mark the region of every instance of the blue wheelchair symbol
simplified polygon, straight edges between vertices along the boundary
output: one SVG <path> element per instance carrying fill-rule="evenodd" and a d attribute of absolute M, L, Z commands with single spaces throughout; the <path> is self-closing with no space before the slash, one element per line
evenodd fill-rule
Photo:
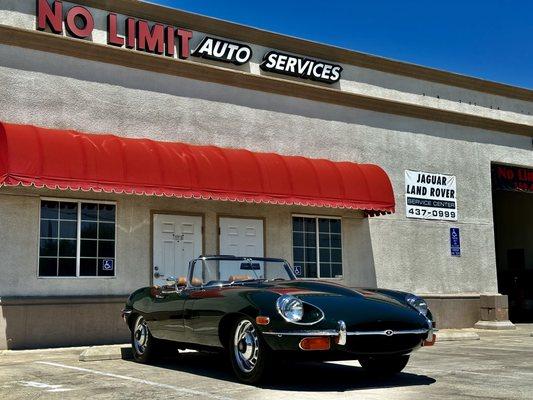
<path fill-rule="evenodd" d="M 102 262 L 102 270 L 106 271 L 110 271 L 114 269 L 114 264 L 113 260 L 108 259 L 104 259 Z"/>
<path fill-rule="evenodd" d="M 459 228 L 450 228 L 450 245 L 451 255 L 454 256 L 461 256 L 461 255 L 460 233 Z"/>
<path fill-rule="evenodd" d="M 301 270 L 301 266 L 297 265 L 294 266 L 294 271 L 295 275 L 300 276 L 301 276 L 302 272 Z"/>

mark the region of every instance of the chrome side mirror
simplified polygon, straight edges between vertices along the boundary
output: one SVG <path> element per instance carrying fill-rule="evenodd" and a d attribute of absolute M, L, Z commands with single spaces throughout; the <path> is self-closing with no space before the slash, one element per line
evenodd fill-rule
<path fill-rule="evenodd" d="M 170 276 L 166 278 L 165 283 L 161 289 L 161 294 L 170 294 L 175 293 L 180 291 L 181 289 L 178 288 L 177 282 L 177 278 L 173 276 Z"/>
<path fill-rule="evenodd" d="M 177 283 L 177 278 L 174 276 L 170 276 L 166 278 L 166 286 L 175 286 Z"/>

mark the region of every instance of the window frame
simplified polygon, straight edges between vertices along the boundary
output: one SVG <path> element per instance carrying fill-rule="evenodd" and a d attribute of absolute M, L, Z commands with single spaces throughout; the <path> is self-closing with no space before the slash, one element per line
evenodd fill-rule
<path fill-rule="evenodd" d="M 118 231 L 117 226 L 117 201 L 72 198 L 56 197 L 43 197 L 45 196 L 39 198 L 39 205 L 37 237 L 37 252 L 36 273 L 37 279 L 117 279 L 117 235 Z M 76 276 L 40 276 L 39 273 L 40 248 L 41 236 L 41 222 L 42 202 L 45 201 L 77 203 L 77 214 L 76 245 Z M 81 276 L 80 273 L 81 247 L 81 203 L 103 204 L 115 206 L 115 227 L 114 244 L 115 248 L 114 265 L 114 272 L 112 276 Z"/>
<path fill-rule="evenodd" d="M 344 279 L 344 243 L 342 223 L 343 218 L 340 216 L 335 216 L 315 214 L 291 214 L 291 243 L 293 267 L 295 263 L 294 260 L 294 237 L 293 218 L 311 218 L 315 220 L 316 226 L 316 244 L 315 248 L 317 256 L 316 260 L 317 266 L 317 277 L 300 277 L 306 279 L 321 279 L 340 280 Z M 319 237 L 320 233 L 319 231 L 318 220 L 320 219 L 331 219 L 340 220 L 341 226 L 340 232 L 341 242 L 341 255 L 342 259 L 341 263 L 341 269 L 342 273 L 340 276 L 326 277 L 320 277 L 320 248 Z"/>

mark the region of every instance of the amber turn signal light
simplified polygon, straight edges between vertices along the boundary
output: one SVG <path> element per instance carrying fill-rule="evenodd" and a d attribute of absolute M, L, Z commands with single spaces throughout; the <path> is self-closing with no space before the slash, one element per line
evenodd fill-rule
<path fill-rule="evenodd" d="M 301 340 L 299 345 L 302 350 L 330 350 L 330 337 L 308 337 Z"/>
<path fill-rule="evenodd" d="M 270 321 L 270 318 L 265 316 L 257 316 L 256 319 L 256 323 L 259 325 L 268 325 Z"/>
<path fill-rule="evenodd" d="M 422 346 L 433 346 L 435 344 L 436 340 L 436 335 L 434 334 L 432 334 L 431 337 L 429 337 L 423 341 Z"/>

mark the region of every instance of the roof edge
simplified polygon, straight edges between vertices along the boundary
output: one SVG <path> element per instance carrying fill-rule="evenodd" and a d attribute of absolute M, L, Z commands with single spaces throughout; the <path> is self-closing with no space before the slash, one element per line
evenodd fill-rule
<path fill-rule="evenodd" d="M 35 31 L 7 26 L 0 24 L 0 43 L 25 48 L 122 66 L 209 82 L 276 94 L 384 113 L 433 121 L 533 137 L 533 125 L 517 123 L 412 104 L 341 91 L 336 89 L 314 85 L 304 82 L 294 82 L 275 77 L 249 74 L 244 72 L 225 69 L 217 66 L 188 61 L 175 60 L 147 53 L 60 36 L 51 33 Z M 155 58 L 159 61 L 154 63 Z"/>
<path fill-rule="evenodd" d="M 495 95 L 527 101 L 533 101 L 533 90 L 516 86 L 438 69 L 360 52 L 268 31 L 219 19 L 142 1 L 136 0 L 75 0 L 75 2 L 86 6 L 168 24 L 175 25 L 194 30 L 289 52 L 352 65 L 422 80 L 454 86 Z"/>

